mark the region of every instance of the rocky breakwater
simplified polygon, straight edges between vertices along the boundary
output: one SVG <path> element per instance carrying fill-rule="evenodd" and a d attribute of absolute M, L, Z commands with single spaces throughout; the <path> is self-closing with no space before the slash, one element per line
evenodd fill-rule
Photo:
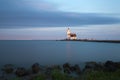
<path fill-rule="evenodd" d="M 120 78 L 119 73 L 120 75 L 120 62 L 107 61 L 103 63 L 99 63 L 95 62 L 91 61 L 93 62 L 87 62 L 83 70 L 82 70 L 78 64 L 72 65 L 70 63 L 66 63 L 62 65 L 56 65 L 42 66 L 37 63 L 33 64 L 30 68 L 31 69 L 27 69 L 23 67 L 15 67 L 15 66 L 11 64 L 7 64 L 1 69 L 2 75 L 0 76 L 0 80 L 89 80 L 91 78 L 94 80 L 94 79 L 99 80 L 99 78 L 103 78 L 108 79 L 110 80 L 114 78 L 116 79 Z M 110 79 L 109 76 L 112 75 L 113 75 L 113 78 Z M 108 76 L 107 77 L 107 78 L 104 77 Z M 115 77 L 114 75 L 115 73 Z M 74 76 L 75 75 L 77 76 Z M 104 75 L 106 76 L 103 76 Z"/>

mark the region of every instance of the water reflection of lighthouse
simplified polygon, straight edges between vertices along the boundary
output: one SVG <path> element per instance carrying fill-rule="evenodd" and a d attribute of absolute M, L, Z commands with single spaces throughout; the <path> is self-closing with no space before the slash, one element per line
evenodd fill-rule
<path fill-rule="evenodd" d="M 67 62 L 71 62 L 72 56 L 72 50 L 70 42 L 67 42 L 66 45 L 66 60 Z"/>

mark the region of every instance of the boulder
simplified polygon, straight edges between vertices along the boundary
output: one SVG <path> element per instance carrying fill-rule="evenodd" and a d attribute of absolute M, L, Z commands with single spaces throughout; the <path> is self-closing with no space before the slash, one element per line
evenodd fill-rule
<path fill-rule="evenodd" d="M 115 62 L 115 66 L 119 69 L 120 69 L 120 62 Z"/>
<path fill-rule="evenodd" d="M 21 77 L 26 76 L 27 72 L 28 71 L 24 68 L 17 68 L 16 72 L 14 73 L 19 77 Z"/>
<path fill-rule="evenodd" d="M 13 73 L 14 69 L 13 65 L 11 64 L 7 64 L 3 66 L 5 67 L 2 68 L 2 72 L 3 71 L 8 74 Z"/>
<path fill-rule="evenodd" d="M 64 73 L 70 74 L 71 72 L 69 68 L 64 68 Z"/>
<path fill-rule="evenodd" d="M 116 63 L 112 61 L 106 61 L 104 65 L 105 69 L 104 70 L 111 72 L 118 70 L 117 69 Z"/>
<path fill-rule="evenodd" d="M 61 71 L 62 69 L 59 65 L 56 65 L 52 66 L 53 71 L 55 69 L 56 69 Z"/>
<path fill-rule="evenodd" d="M 73 66 L 70 67 L 71 72 L 73 72 L 77 69 Z"/>
<path fill-rule="evenodd" d="M 53 69 L 51 67 L 47 67 L 45 71 L 46 76 L 47 75 L 50 75 Z"/>
<path fill-rule="evenodd" d="M 36 63 L 32 65 L 32 72 L 34 73 L 38 73 L 40 70 L 39 64 L 37 63 Z"/>
<path fill-rule="evenodd" d="M 69 63 L 65 63 L 64 65 L 63 63 L 63 68 L 70 68 L 70 64 Z"/>
<path fill-rule="evenodd" d="M 91 62 L 87 62 L 85 66 L 84 71 L 90 71 L 95 70 L 99 71 L 103 70 L 103 65 L 101 63 Z"/>
<path fill-rule="evenodd" d="M 74 67 L 74 69 L 77 74 L 81 74 L 81 70 L 79 66 L 79 65 L 76 64 Z"/>
<path fill-rule="evenodd" d="M 71 68 L 69 63 L 65 63 L 64 65 L 63 63 L 63 67 L 64 73 L 66 73 L 70 74 L 71 72 L 70 68 L 71 70 Z"/>
<path fill-rule="evenodd" d="M 53 70 L 57 70 L 61 71 L 62 70 L 60 66 L 58 65 L 50 65 L 52 66 L 48 66 L 46 69 L 45 73 L 48 75 L 50 75 Z"/>

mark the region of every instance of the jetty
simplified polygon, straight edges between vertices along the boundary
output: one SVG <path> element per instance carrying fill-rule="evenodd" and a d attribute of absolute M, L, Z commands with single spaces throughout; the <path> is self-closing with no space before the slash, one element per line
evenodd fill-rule
<path fill-rule="evenodd" d="M 77 38 L 77 34 L 75 33 L 71 33 L 71 31 L 69 27 L 66 32 L 67 36 L 66 39 L 58 40 L 55 41 L 76 41 L 89 42 L 99 42 L 112 43 L 120 43 L 120 40 L 103 40 L 99 39 L 101 40 L 95 39 L 79 39 Z"/>
<path fill-rule="evenodd" d="M 112 43 L 120 43 L 120 40 L 94 40 L 82 39 L 71 40 L 67 39 L 64 39 L 59 41 L 76 41 L 89 42 L 99 42 Z"/>

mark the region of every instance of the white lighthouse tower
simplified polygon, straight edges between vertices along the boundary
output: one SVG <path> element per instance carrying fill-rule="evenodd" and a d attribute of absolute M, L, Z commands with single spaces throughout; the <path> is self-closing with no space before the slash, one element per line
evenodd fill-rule
<path fill-rule="evenodd" d="M 70 39 L 70 36 L 71 32 L 69 28 L 67 30 L 67 39 Z"/>

